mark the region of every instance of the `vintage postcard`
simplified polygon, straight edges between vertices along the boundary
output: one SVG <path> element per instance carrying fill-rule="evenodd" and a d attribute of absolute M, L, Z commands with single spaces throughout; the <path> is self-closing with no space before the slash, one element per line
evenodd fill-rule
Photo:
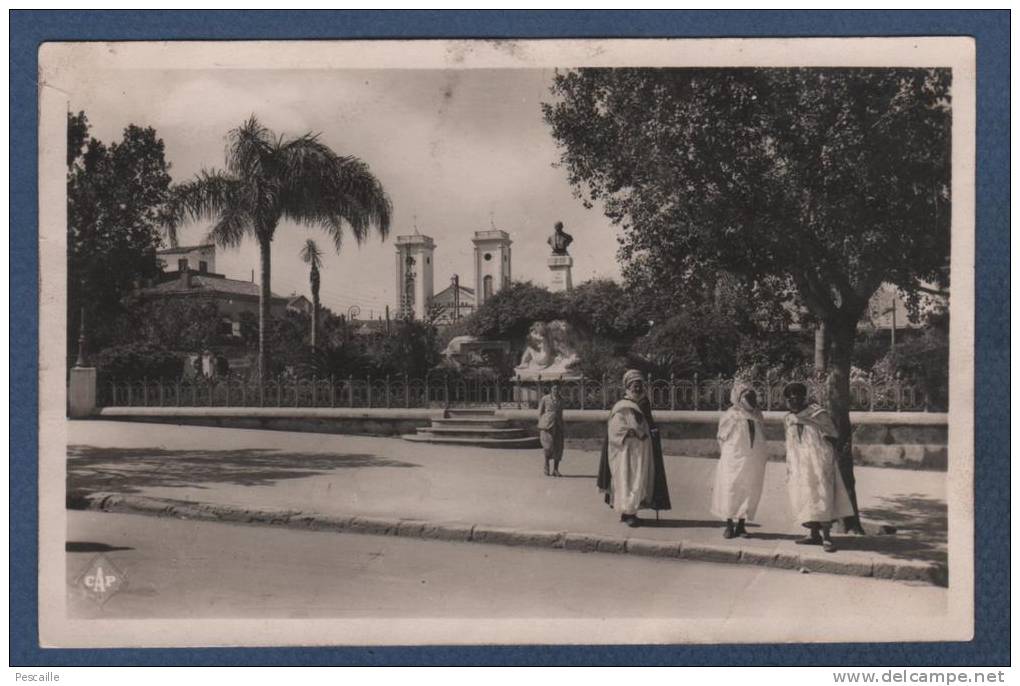
<path fill-rule="evenodd" d="M 973 464 L 975 49 L 970 38 L 589 40 L 48 43 L 40 50 L 40 509 L 39 628 L 43 647 L 870 642 L 970 640 L 974 627 Z"/>

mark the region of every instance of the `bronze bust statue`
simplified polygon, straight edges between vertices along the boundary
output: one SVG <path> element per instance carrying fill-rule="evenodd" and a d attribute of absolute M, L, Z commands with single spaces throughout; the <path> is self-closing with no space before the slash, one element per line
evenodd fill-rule
<path fill-rule="evenodd" d="M 573 239 L 571 235 L 563 231 L 563 222 L 557 221 L 554 227 L 555 231 L 548 239 L 548 243 L 552 249 L 552 255 L 568 255 L 567 247 L 572 243 Z"/>

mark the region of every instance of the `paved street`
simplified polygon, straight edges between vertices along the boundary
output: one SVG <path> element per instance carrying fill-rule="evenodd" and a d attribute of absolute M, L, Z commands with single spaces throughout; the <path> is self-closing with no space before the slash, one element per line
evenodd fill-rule
<path fill-rule="evenodd" d="M 643 618 L 780 617 L 792 627 L 826 616 L 839 617 L 848 625 L 878 615 L 901 622 L 944 614 L 947 590 L 930 586 L 834 576 L 742 566 L 676 562 L 616 555 L 539 550 L 381 537 L 306 532 L 127 515 L 70 511 L 69 518 L 67 569 L 70 616 L 79 618 L 212 617 L 318 618 L 327 617 L 426 617 Z M 100 607 L 73 582 L 100 552 L 126 576 L 128 585 Z M 620 579 L 633 580 L 621 594 Z"/>
<path fill-rule="evenodd" d="M 791 541 L 803 533 L 789 521 L 784 463 L 769 463 L 757 525 L 750 528 L 754 538 L 726 542 L 721 538 L 722 526 L 708 511 L 716 460 L 670 456 L 665 458 L 673 507 L 657 525 L 628 530 L 605 505 L 595 489 L 598 453 L 567 450 L 562 467 L 565 479 L 542 477 L 539 450 L 507 450 L 416 444 L 390 438 L 97 421 L 70 422 L 68 484 L 70 491 L 125 493 L 247 507 L 290 508 L 316 513 L 408 518 L 618 536 L 638 535 L 645 539 L 693 541 L 750 547 L 766 552 L 781 551 L 804 552 Z M 945 473 L 861 467 L 856 470 L 859 497 L 866 524 L 874 532 L 882 525 L 896 526 L 897 534 L 837 538 L 839 559 L 879 559 L 894 562 L 945 562 L 946 526 Z"/>

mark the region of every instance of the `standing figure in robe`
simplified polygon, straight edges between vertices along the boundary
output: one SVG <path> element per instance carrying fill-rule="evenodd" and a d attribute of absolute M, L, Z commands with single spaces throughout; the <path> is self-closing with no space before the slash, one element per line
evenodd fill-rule
<path fill-rule="evenodd" d="M 538 411 L 538 425 L 540 440 L 544 453 L 544 472 L 546 476 L 560 477 L 559 464 L 562 458 L 564 446 L 564 431 L 563 408 L 559 381 L 554 381 L 551 385 L 550 393 L 543 396 L 539 402 Z M 550 462 L 553 468 L 550 471 Z"/>
<path fill-rule="evenodd" d="M 600 491 L 605 493 L 607 503 L 620 512 L 620 520 L 633 528 L 640 526 L 642 522 L 636 513 L 643 508 L 668 509 L 670 504 L 661 459 L 661 446 L 658 461 L 655 455 L 658 430 L 642 410 L 642 400 L 646 401 L 644 376 L 637 370 L 628 370 L 624 376 L 625 397 L 615 404 L 610 415 L 597 484 Z"/>
<path fill-rule="evenodd" d="M 767 455 L 763 416 L 757 405 L 756 394 L 751 385 L 742 381 L 735 381 L 731 393 L 731 406 L 721 417 L 717 435 L 721 453 L 716 472 L 711 508 L 713 514 L 726 522 L 723 538 L 749 537 L 746 527 L 746 520 L 754 520 L 762 492 L 767 460 Z"/>
<path fill-rule="evenodd" d="M 835 552 L 836 548 L 830 536 L 831 522 L 855 514 L 837 463 L 837 456 L 833 442 L 837 436 L 837 431 L 828 413 L 819 405 L 807 402 L 807 389 L 802 383 L 790 383 L 784 389 L 783 394 L 790 412 L 784 417 L 789 498 L 795 521 L 809 529 L 809 535 L 795 542 L 804 545 L 821 545 L 826 552 Z"/>

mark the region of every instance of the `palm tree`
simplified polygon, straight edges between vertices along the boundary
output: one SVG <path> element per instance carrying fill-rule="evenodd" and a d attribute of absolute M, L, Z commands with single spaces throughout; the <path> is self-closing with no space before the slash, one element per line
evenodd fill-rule
<path fill-rule="evenodd" d="M 359 244 L 367 238 L 373 226 L 384 240 L 389 230 L 392 205 L 385 191 L 366 163 L 356 157 L 339 155 L 311 134 L 289 139 L 274 134 L 253 116 L 228 134 L 225 170 L 202 171 L 192 181 L 175 186 L 168 223 L 170 242 L 176 243 L 176 228 L 185 218 L 195 220 L 210 219 L 215 222 L 209 233 L 208 239 L 223 247 L 237 247 L 247 235 L 254 237 L 260 248 L 259 358 L 258 369 L 260 384 L 267 378 L 269 366 L 266 338 L 270 309 L 271 244 L 280 219 L 322 228 L 333 240 L 336 250 L 340 250 L 345 230 L 349 229 Z"/>
<path fill-rule="evenodd" d="M 309 279 L 313 305 L 311 321 L 310 343 L 312 348 L 316 348 L 319 310 L 320 269 L 322 262 L 322 253 L 313 239 L 308 239 L 300 252 L 300 259 L 310 266 Z"/>

